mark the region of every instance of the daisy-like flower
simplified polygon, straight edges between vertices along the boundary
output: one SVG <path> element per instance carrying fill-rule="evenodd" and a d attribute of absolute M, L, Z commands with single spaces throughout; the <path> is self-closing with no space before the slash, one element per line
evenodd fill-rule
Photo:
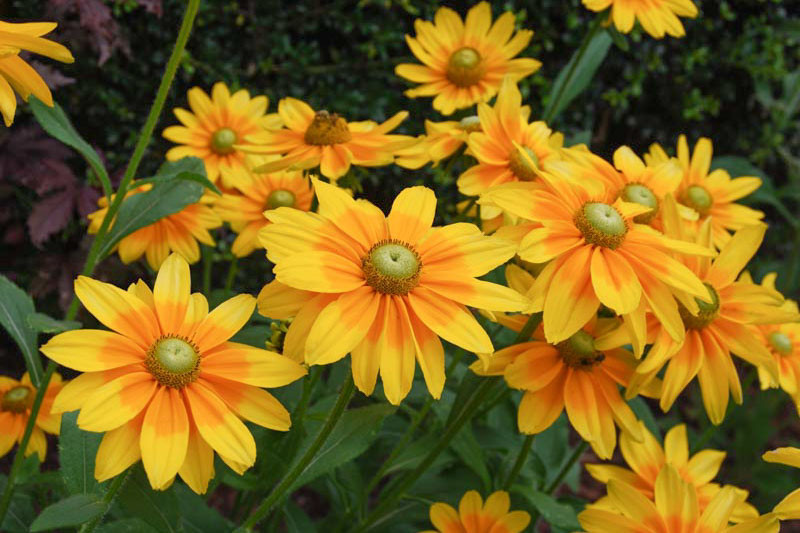
<path fill-rule="evenodd" d="M 613 479 L 608 482 L 608 501 L 610 508 L 589 508 L 577 516 L 586 533 L 676 533 L 778 533 L 780 527 L 777 517 L 770 513 L 733 526 L 729 525 L 737 508 L 746 498 L 746 492 L 731 486 L 723 486 L 702 511 L 698 501 L 698 496 L 694 485 L 684 480 L 674 466 L 666 463 L 657 475 L 654 487 L 654 498 L 649 498 L 624 481 Z"/>
<path fill-rule="evenodd" d="M 621 33 L 629 33 L 633 28 L 635 21 L 639 22 L 644 30 L 653 37 L 659 39 L 663 38 L 665 34 L 675 37 L 683 37 L 686 33 L 679 17 L 695 18 L 698 13 L 697 8 L 691 0 L 582 0 L 585 7 L 594 12 L 601 12 L 611 7 L 609 19 Z"/>
<path fill-rule="evenodd" d="M 785 497 L 772 511 L 782 520 L 800 520 L 800 487 Z M 800 449 L 793 447 L 782 447 L 767 452 L 763 454 L 762 459 L 767 462 L 788 465 L 796 468 L 800 468 Z"/>
<path fill-rule="evenodd" d="M 281 154 L 281 158 L 256 168 L 256 172 L 272 172 L 289 168 L 296 169 L 309 169 L 319 166 L 321 174 L 334 181 L 346 174 L 352 165 L 372 167 L 393 164 L 395 151 L 417 144 L 418 140 L 414 137 L 390 134 L 409 114 L 405 111 L 399 112 L 381 124 L 372 121 L 348 122 L 340 115 L 323 110 L 315 112 L 307 103 L 287 96 L 278 103 L 278 114 L 287 128 L 273 131 L 264 131 L 248 136 L 245 140 L 250 144 L 241 147 L 245 152 L 265 154 Z"/>
<path fill-rule="evenodd" d="M 370 202 L 354 199 L 336 186 L 313 180 L 319 204 L 319 215 L 281 207 L 265 214 L 273 223 L 261 230 L 259 238 L 274 266 L 276 281 L 266 285 L 259 296 L 259 313 L 274 319 L 294 318 L 284 341 L 284 354 L 312 365 L 333 363 L 350 353 L 354 382 L 363 393 L 371 395 L 380 372 L 386 397 L 396 405 L 409 393 L 418 360 L 430 395 L 439 399 L 445 382 L 443 347 L 439 337 L 472 352 L 492 353 L 492 341 L 465 305 L 489 310 L 521 311 L 529 302 L 513 289 L 476 279 L 513 257 L 516 248 L 511 242 L 483 235 L 475 225 L 463 223 L 431 228 L 437 203 L 433 191 L 424 187 L 407 188 L 396 197 L 388 218 Z"/>
<path fill-rule="evenodd" d="M 522 511 L 510 511 L 510 501 L 509 494 L 504 491 L 497 491 L 491 494 L 484 502 L 477 491 L 472 490 L 465 493 L 460 501 L 458 511 L 447 503 L 437 502 L 432 505 L 429 512 L 430 521 L 435 529 L 421 532 L 422 533 L 520 533 L 529 525 L 531 518 L 528 512 Z"/>
<path fill-rule="evenodd" d="M 644 345 L 645 310 L 648 306 L 676 338 L 681 338 L 685 332 L 672 291 L 680 290 L 704 299 L 710 298 L 705 286 L 688 268 L 669 255 L 671 251 L 686 254 L 714 255 L 708 248 L 666 237 L 648 227 L 635 222 L 635 217 L 650 212 L 651 208 L 637 203 L 625 202 L 599 180 L 589 181 L 574 179 L 579 174 L 569 162 L 550 163 L 541 183 L 510 183 L 494 187 L 481 196 L 479 204 L 488 202 L 523 220 L 539 222 L 541 227 L 527 227 L 518 252 L 521 259 L 534 263 L 547 263 L 531 289 L 534 311 L 543 311 L 544 335 L 552 345 L 567 340 L 594 317 L 601 304 L 634 321 L 635 342 Z"/>
<path fill-rule="evenodd" d="M 211 246 L 215 244 L 209 230 L 222 226 L 222 221 L 209 204 L 211 196 L 207 194 L 200 202 L 188 205 L 178 212 L 163 218 L 152 224 L 139 229 L 121 239 L 117 247 L 118 254 L 123 263 L 129 264 L 144 255 L 151 268 L 157 271 L 171 252 L 176 252 L 190 263 L 196 263 L 200 258 L 200 250 L 198 242 Z M 93 234 L 98 231 L 107 212 L 109 203 L 107 197 L 98 198 L 99 209 L 87 216 L 89 220 L 88 233 Z M 141 193 L 151 189 L 153 185 L 147 184 L 140 187 L 135 187 L 125 196 Z"/>
<path fill-rule="evenodd" d="M 30 415 L 30 410 L 37 392 L 30 380 L 29 376 L 26 372 L 19 381 L 5 376 L 0 376 L 0 457 L 4 456 L 11 450 L 15 443 L 21 443 Z M 25 453 L 25 457 L 35 453 L 39 456 L 40 462 L 45 460 L 47 448 L 46 433 L 58 435 L 60 431 L 61 414 L 51 413 L 53 401 L 64 385 L 59 374 L 54 372 L 44 395 Z"/>
<path fill-rule="evenodd" d="M 286 431 L 290 426 L 290 415 L 277 399 L 260 387 L 282 387 L 307 374 L 302 366 L 278 354 L 228 340 L 248 322 L 256 303 L 252 295 L 236 295 L 209 312 L 207 299 L 199 293 L 190 294 L 190 268 L 182 257 L 173 253 L 163 264 L 152 291 L 141 279 L 126 290 L 82 276 L 75 281 L 75 293 L 87 310 L 112 331 L 84 329 L 57 334 L 40 350 L 59 364 L 83 373 L 64 387 L 54 401 L 53 412 L 80 410 L 77 423 L 82 430 L 105 433 L 96 456 L 95 476 L 100 482 L 117 475 L 141 459 L 152 488 L 160 491 L 170 486 L 177 473 L 196 493 L 204 493 L 214 473 L 214 451 L 239 474 L 254 464 L 257 445 L 241 419 L 272 429 Z"/>
<path fill-rule="evenodd" d="M 245 257 L 254 251 L 259 245 L 257 235 L 260 229 L 270 223 L 264 215 L 265 211 L 283 207 L 288 207 L 304 211 L 310 210 L 313 197 L 313 192 L 309 180 L 303 177 L 301 171 L 280 171 L 270 174 L 252 173 L 250 179 L 239 181 L 231 191 L 214 200 L 213 207 L 222 220 L 230 223 L 237 236 L 232 245 L 231 252 L 238 257 Z"/>
<path fill-rule="evenodd" d="M 620 437 L 620 448 L 623 458 L 631 469 L 609 464 L 586 464 L 587 470 L 592 477 L 606 485 L 611 480 L 617 480 L 627 483 L 650 499 L 654 498 L 657 477 L 666 463 L 675 468 L 683 480 L 693 485 L 696 489 L 699 512 L 702 512 L 719 492 L 722 488 L 712 481 L 717 474 L 727 453 L 721 451 L 708 449 L 702 450 L 690 457 L 686 426 L 682 424 L 673 427 L 665 435 L 663 448 L 656 438 L 642 425 L 642 440 L 637 442 L 624 432 Z M 742 500 L 731 517 L 731 521 L 738 523 L 758 517 L 758 511 L 751 505 Z M 595 508 L 613 508 L 604 497 L 591 506 Z M 747 491 L 743 491 L 747 498 Z"/>
<path fill-rule="evenodd" d="M 435 14 L 433 23 L 417 19 L 415 23 L 416 37 L 406 36 L 406 41 L 412 52 L 423 64 L 400 64 L 394 69 L 397 75 L 422 85 L 406 90 L 405 94 L 410 98 L 434 96 L 433 107 L 445 115 L 451 115 L 455 110 L 469 107 L 479 102 L 486 102 L 497 93 L 504 77 L 508 76 L 516 82 L 537 71 L 542 63 L 532 58 L 513 58 L 527 47 L 533 35 L 531 30 L 521 30 L 514 34 L 515 15 L 507 11 L 492 24 L 491 9 L 489 2 L 481 2 L 470 9 L 464 22 L 452 8 L 440 7 Z"/>
<path fill-rule="evenodd" d="M 265 96 L 250 97 L 249 92 L 243 89 L 231 94 L 226 84 L 217 81 L 212 88 L 211 97 L 198 87 L 188 90 L 188 101 L 191 111 L 176 107 L 173 112 L 182 125 L 168 127 L 162 132 L 165 138 L 180 145 L 170 149 L 166 155 L 167 160 L 174 161 L 191 156 L 203 159 L 209 180 L 213 182 L 221 181 L 224 187 L 231 187 L 246 178 L 245 151 L 248 145 L 247 136 L 266 130 L 279 129 L 283 123 L 277 114 L 266 114 L 269 99 Z"/>
<path fill-rule="evenodd" d="M 749 283 L 735 281 L 738 275 L 753 256 L 762 242 L 767 226 L 761 224 L 740 229 L 723 248 L 713 262 L 708 258 L 684 258 L 683 260 L 702 282 L 706 292 L 705 300 L 696 299 L 685 294 L 675 293 L 680 302 L 680 317 L 686 329 L 685 339 L 678 341 L 667 335 L 658 335 L 649 354 L 636 370 L 643 378 L 654 375 L 667 363 L 660 405 L 665 412 L 670 408 L 681 391 L 697 376 L 705 408 L 710 420 L 715 424 L 722 423 L 731 394 L 737 404 L 743 401 L 741 385 L 731 356 L 731 352 L 757 367 L 762 367 L 776 380 L 778 375 L 776 360 L 760 342 L 749 324 L 780 323 L 798 319 L 797 314 L 781 309 L 782 296 L 775 291 Z M 710 221 L 706 221 L 698 235 L 698 244 L 710 244 L 711 234 Z M 671 218 L 677 218 L 677 214 L 673 212 Z"/>
<path fill-rule="evenodd" d="M 683 171 L 682 183 L 675 194 L 677 201 L 693 210 L 698 214 L 690 217 L 684 216 L 686 225 L 696 232 L 705 220 L 710 219 L 712 223 L 713 245 L 719 250 L 730 240 L 730 232 L 758 223 L 764 218 L 764 213 L 734 202 L 756 190 L 761 184 L 761 178 L 749 176 L 732 179 L 727 171 L 719 169 L 709 172 L 712 156 L 712 142 L 706 138 L 699 139 L 695 145 L 694 152 L 690 154 L 686 136 L 680 135 L 677 146 L 677 157 Z M 669 159 L 663 148 L 655 143 L 644 157 L 648 165 L 657 165 Z"/>
<path fill-rule="evenodd" d="M 509 387 L 525 391 L 518 410 L 518 427 L 522 433 L 537 434 L 547 429 L 565 409 L 571 424 L 601 458 L 610 459 L 616 446 L 616 425 L 637 440 L 642 440 L 642 427 L 619 391 L 619 386 L 627 386 L 637 364 L 633 354 L 621 346 L 626 340 L 620 340 L 612 331 L 620 325 L 617 319 L 593 319 L 584 327 L 567 339 L 554 345 L 537 339 L 513 345 L 475 363 L 471 367 L 478 375 L 502 375 Z M 526 315 L 515 315 L 513 319 L 502 317 L 499 321 L 518 331 L 527 319 Z M 643 394 L 657 398 L 659 384 L 652 380 Z"/>
<path fill-rule="evenodd" d="M 64 63 L 73 63 L 74 59 L 70 51 L 62 45 L 41 37 L 57 28 L 57 24 L 49 22 L 27 23 L 11 23 L 0 21 L 0 111 L 7 127 L 13 123 L 17 104 L 15 90 L 26 103 L 32 94 L 48 106 L 53 107 L 53 100 L 50 90 L 40 75 L 18 55 L 22 51 L 36 53 Z"/>

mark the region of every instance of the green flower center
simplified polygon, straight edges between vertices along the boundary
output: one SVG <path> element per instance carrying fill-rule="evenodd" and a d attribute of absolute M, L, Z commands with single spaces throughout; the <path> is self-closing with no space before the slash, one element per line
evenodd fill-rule
<path fill-rule="evenodd" d="M 482 131 L 479 117 L 474 115 L 465 117 L 460 121 L 459 126 L 462 130 L 469 133 Z"/>
<path fill-rule="evenodd" d="M 720 300 L 717 291 L 708 283 L 704 283 L 708 291 L 712 301 L 709 303 L 695 298 L 699 311 L 697 315 L 692 315 L 685 306 L 678 302 L 679 313 L 686 327 L 690 329 L 702 329 L 712 323 L 717 316 L 720 306 Z"/>
<path fill-rule="evenodd" d="M 628 230 L 628 226 L 620 213 L 613 206 L 599 202 L 587 202 L 576 214 L 573 220 L 576 226 L 582 233 L 587 243 L 614 249 L 621 245 Z"/>
<path fill-rule="evenodd" d="M 539 164 L 539 160 L 536 154 L 529 147 L 525 147 L 521 150 L 515 148 L 509 155 L 509 168 L 520 181 L 534 181 L 537 177 L 537 171 Z M 524 150 L 524 155 L 521 151 Z"/>
<path fill-rule="evenodd" d="M 692 185 L 686 189 L 681 198 L 684 204 L 690 207 L 703 216 L 708 214 L 713 204 L 713 199 L 709 192 L 703 187 L 699 185 Z"/>
<path fill-rule="evenodd" d="M 478 51 L 470 47 L 463 47 L 453 53 L 450 57 L 446 73 L 448 79 L 455 85 L 459 87 L 467 87 L 475 85 L 481 80 L 486 70 L 484 63 L 481 56 Z"/>
<path fill-rule="evenodd" d="M 314 118 L 304 134 L 305 144 L 322 146 L 346 143 L 353 139 L 346 121 L 336 113 L 332 114 L 325 110 L 321 110 L 316 113 Z"/>
<path fill-rule="evenodd" d="M 792 340 L 786 334 L 779 331 L 774 331 L 769 335 L 768 339 L 771 346 L 775 351 L 782 355 L 791 355 L 793 350 Z"/>
<path fill-rule="evenodd" d="M 160 384 L 174 388 L 182 388 L 198 378 L 200 358 L 197 347 L 187 338 L 174 336 L 165 336 L 156 341 L 148 351 L 145 360 L 146 367 Z"/>
<path fill-rule="evenodd" d="M 34 398 L 30 387 L 23 385 L 19 385 L 10 389 L 4 394 L 0 403 L 0 407 L 4 411 L 8 411 L 18 413 L 22 413 L 31 407 Z"/>
<path fill-rule="evenodd" d="M 565 364 L 574 368 L 582 368 L 587 369 L 600 363 L 605 359 L 605 355 L 596 349 L 594 343 L 594 337 L 584 330 L 580 330 L 568 339 L 557 344 L 556 347 L 560 354 Z"/>
<path fill-rule="evenodd" d="M 641 184 L 628 184 L 623 189 L 620 196 L 624 201 L 635 203 L 651 208 L 650 212 L 643 213 L 633 218 L 634 222 L 642 224 L 647 224 L 652 221 L 658 213 L 659 205 L 658 199 L 649 187 Z"/>
<path fill-rule="evenodd" d="M 235 152 L 234 145 L 238 139 L 237 135 L 231 128 L 223 128 L 218 130 L 212 135 L 211 144 L 211 148 L 216 154 L 225 155 Z"/>
<path fill-rule="evenodd" d="M 266 207 L 268 209 L 274 209 L 280 207 L 293 207 L 295 203 L 295 196 L 291 191 L 280 189 L 271 192 L 267 198 Z"/>
<path fill-rule="evenodd" d="M 412 246 L 394 239 L 377 242 L 362 259 L 362 267 L 367 284 L 379 292 L 386 294 L 403 295 L 407 294 L 418 284 L 421 270 L 421 261 L 419 256 Z"/>

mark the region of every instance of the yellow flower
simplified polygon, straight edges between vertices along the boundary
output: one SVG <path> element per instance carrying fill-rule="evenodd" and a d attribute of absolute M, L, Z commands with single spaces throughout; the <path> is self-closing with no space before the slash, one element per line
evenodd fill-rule
<path fill-rule="evenodd" d="M 513 257 L 516 248 L 511 242 L 483 235 L 475 225 L 463 223 L 431 228 L 437 203 L 433 191 L 424 187 L 407 188 L 396 197 L 388 218 L 370 202 L 354 199 L 336 186 L 313 180 L 319 204 L 319 215 L 281 207 L 265 214 L 273 223 L 262 229 L 259 238 L 274 266 L 275 280 L 264 287 L 259 296 L 259 313 L 277 320 L 294 317 L 284 342 L 284 354 L 312 365 L 333 363 L 350 353 L 354 382 L 363 393 L 371 395 L 380 372 L 386 397 L 396 405 L 410 392 L 417 358 L 431 396 L 439 399 L 445 382 L 444 353 L 439 337 L 472 352 L 485 353 L 493 351 L 491 339 L 464 305 L 499 311 L 520 311 L 528 305 L 526 298 L 509 288 L 476 279 Z"/>
<path fill-rule="evenodd" d="M 477 491 L 471 490 L 464 494 L 459 504 L 458 510 L 445 503 L 434 503 L 431 507 L 429 513 L 431 523 L 437 529 L 425 531 L 420 533 L 520 533 L 529 525 L 531 518 L 526 511 L 510 511 L 510 501 L 509 494 L 504 491 L 497 491 L 491 494 L 484 503 L 481 497 Z"/>
<path fill-rule="evenodd" d="M 380 125 L 372 121 L 348 122 L 340 115 L 323 110 L 315 112 L 307 103 L 287 96 L 278 103 L 278 112 L 286 127 L 276 131 L 266 131 L 248 136 L 246 140 L 249 144 L 240 148 L 244 151 L 263 154 L 282 154 L 281 158 L 255 169 L 256 172 L 272 172 L 285 169 L 309 169 L 319 166 L 321 174 L 334 181 L 346 174 L 352 164 L 359 166 L 384 166 L 393 163 L 395 151 L 417 144 L 418 140 L 413 137 L 401 135 L 389 135 L 409 114 L 405 111 L 399 112 Z"/>
<path fill-rule="evenodd" d="M 265 114 L 268 106 L 267 96 L 250 97 L 248 91 L 242 89 L 232 94 L 224 83 L 218 81 L 212 88 L 211 99 L 201 88 L 195 87 L 188 91 L 188 100 L 191 112 L 178 107 L 173 110 L 177 118 L 183 125 L 167 127 L 162 134 L 165 138 L 179 144 L 168 151 L 166 157 L 170 162 L 191 156 L 203 159 L 209 180 L 216 182 L 221 176 L 222 186 L 229 187 L 246 178 L 246 172 L 244 152 L 248 143 L 246 137 L 264 130 L 281 128 L 282 123 L 277 114 Z"/>
<path fill-rule="evenodd" d="M 83 373 L 64 387 L 54 401 L 53 412 L 80 410 L 77 425 L 87 431 L 105 433 L 96 456 L 95 477 L 100 481 L 114 477 L 141 459 L 152 488 L 160 491 L 170 486 L 178 473 L 194 492 L 204 493 L 214 473 L 214 450 L 232 469 L 240 473 L 254 464 L 257 449 L 252 435 L 240 418 L 270 429 L 287 431 L 291 424 L 289 414 L 279 401 L 260 387 L 282 387 L 307 374 L 303 367 L 281 355 L 228 340 L 249 321 L 256 303 L 252 295 L 236 295 L 209 312 L 207 299 L 199 293 L 190 294 L 190 267 L 178 254 L 171 254 L 157 275 L 153 291 L 141 279 L 126 290 L 82 276 L 75 281 L 75 293 L 87 310 L 112 331 L 85 329 L 58 334 L 40 349 L 44 354 L 59 364 Z"/>
<path fill-rule="evenodd" d="M 30 409 L 37 391 L 30 381 L 29 375 L 25 373 L 19 381 L 5 376 L 0 376 L 0 457 L 5 456 L 15 444 L 21 442 L 30 414 Z M 51 378 L 43 398 L 38 415 L 25 452 L 25 456 L 36 453 L 41 461 L 45 460 L 47 448 L 46 433 L 58 435 L 60 431 L 61 413 L 51 413 L 54 398 L 65 384 L 57 372 Z"/>
<path fill-rule="evenodd" d="M 782 520 L 800 520 L 800 487 L 785 497 L 772 511 Z M 776 463 L 791 466 L 796 468 L 800 468 L 800 449 L 793 447 L 782 447 L 764 453 L 762 457 L 764 461 L 771 463 Z"/>
<path fill-rule="evenodd" d="M 585 7 L 596 12 L 603 11 L 611 7 L 609 19 L 621 33 L 629 33 L 633 28 L 635 20 L 639 21 L 644 30 L 653 37 L 660 39 L 666 34 L 675 37 L 681 37 L 685 35 L 685 30 L 678 16 L 693 18 L 697 16 L 698 12 L 697 8 L 691 0 L 582 0 Z"/>
<path fill-rule="evenodd" d="M 249 179 L 238 182 L 233 189 L 213 201 L 213 208 L 222 220 L 230 223 L 237 236 L 232 245 L 231 252 L 238 257 L 247 256 L 260 246 L 257 240 L 258 231 L 269 223 L 263 212 L 281 207 L 289 207 L 304 211 L 310 211 L 313 193 L 309 180 L 303 177 L 301 171 L 280 171 L 271 174 L 251 173 Z"/>
<path fill-rule="evenodd" d="M 469 107 L 479 102 L 486 102 L 497 93 L 505 75 L 518 82 L 540 68 L 541 62 L 530 58 L 512 59 L 527 46 L 534 33 L 529 30 L 520 30 L 514 36 L 515 15 L 507 11 L 492 25 L 490 3 L 481 2 L 470 9 L 464 22 L 451 8 L 442 7 L 437 10 L 433 23 L 419 19 L 415 21 L 416 38 L 407 35 L 406 40 L 412 52 L 423 64 L 399 64 L 395 70 L 397 75 L 422 85 L 406 90 L 407 97 L 434 96 L 433 107 L 445 115 L 451 115 L 455 110 Z"/>
<path fill-rule="evenodd" d="M 723 486 L 702 511 L 694 485 L 682 479 L 677 469 L 669 463 L 661 468 L 654 483 L 654 498 L 648 498 L 628 483 L 615 479 L 609 480 L 607 500 L 610 508 L 589 508 L 578 515 L 581 525 L 587 533 L 739 533 L 778 533 L 780 526 L 776 516 L 769 514 L 755 518 L 734 526 L 729 525 L 735 511 L 746 498 L 746 492 L 731 486 Z"/>
<path fill-rule="evenodd" d="M 685 225 L 696 232 L 705 220 L 710 219 L 712 224 L 713 245 L 720 250 L 730 239 L 730 231 L 735 231 L 749 225 L 758 224 L 765 214 L 734 202 L 744 197 L 756 190 L 761 184 L 761 178 L 749 176 L 732 179 L 726 170 L 720 169 L 709 172 L 712 156 L 712 142 L 706 138 L 699 139 L 694 148 L 694 153 L 690 155 L 686 137 L 682 135 L 678 139 L 677 154 L 678 160 L 683 170 L 683 180 L 675 195 L 677 201 L 695 211 L 696 215 L 688 217 L 684 214 Z M 645 158 L 648 165 L 657 165 L 668 159 L 667 154 L 659 144 L 653 144 Z"/>
<path fill-rule="evenodd" d="M 62 45 L 41 37 L 55 29 L 58 24 L 49 22 L 31 23 L 9 23 L 0 21 L 0 109 L 7 127 L 13 123 L 17 102 L 14 90 L 27 102 L 31 94 L 52 108 L 53 102 L 51 92 L 39 74 L 18 56 L 22 50 L 46 56 L 61 62 L 68 63 L 74 62 L 74 58 L 68 49 Z"/>
<path fill-rule="evenodd" d="M 633 487 L 648 498 L 653 499 L 657 477 L 666 463 L 673 466 L 684 481 L 693 485 L 696 489 L 699 511 L 703 512 L 722 488 L 712 481 L 717 474 L 726 456 L 725 452 L 708 449 L 702 450 L 690 457 L 687 436 L 686 426 L 682 424 L 673 427 L 665 435 L 663 448 L 657 440 L 642 424 L 643 441 L 637 442 L 624 432 L 620 438 L 620 448 L 622 455 L 631 470 L 609 464 L 586 464 L 587 470 L 592 477 L 604 484 L 608 484 L 610 480 L 622 481 Z M 731 521 L 738 523 L 757 517 L 759 513 L 754 507 L 742 500 L 731 517 Z M 614 509 L 606 497 L 592 504 L 593 508 Z M 747 492 L 740 488 L 743 492 L 747 497 Z"/>
<path fill-rule="evenodd" d="M 152 224 L 139 229 L 123 238 L 116 247 L 122 263 L 128 264 L 138 259 L 144 254 L 150 267 L 157 271 L 171 252 L 177 252 L 189 262 L 194 263 L 200 259 L 199 242 L 210 246 L 214 246 L 214 240 L 208 230 L 222 226 L 222 221 L 209 205 L 211 196 L 207 193 L 200 202 L 188 205 L 178 212 L 161 219 Z M 89 223 L 88 231 L 91 235 L 98 231 L 108 209 L 108 200 L 104 196 L 97 200 L 100 209 L 88 215 Z M 129 191 L 126 196 L 144 192 L 153 187 L 149 183 Z"/>

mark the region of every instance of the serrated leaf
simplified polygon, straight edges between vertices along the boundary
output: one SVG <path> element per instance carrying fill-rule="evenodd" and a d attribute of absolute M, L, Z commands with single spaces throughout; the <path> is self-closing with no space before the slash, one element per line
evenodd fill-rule
<path fill-rule="evenodd" d="M 40 101 L 35 96 L 31 96 L 29 104 L 36 119 L 46 132 L 63 143 L 75 149 L 82 155 L 99 179 L 107 196 L 111 193 L 111 183 L 107 172 L 96 150 L 83 139 L 73 126 L 61 107 L 56 102 L 52 108 Z"/>
<path fill-rule="evenodd" d="M 69 320 L 57 320 L 43 313 L 36 312 L 28 315 L 27 320 L 29 326 L 37 332 L 53 334 L 76 329 L 80 329 L 82 325 L 81 322 Z"/>
<path fill-rule="evenodd" d="M 35 387 L 39 386 L 43 374 L 42 363 L 38 353 L 37 332 L 27 323 L 27 317 L 35 312 L 33 301 L 29 295 L 4 276 L 0 274 L 0 322 L 19 347 L 24 359 L 32 382 Z"/>
<path fill-rule="evenodd" d="M 546 522 L 554 526 L 571 531 L 581 530 L 581 526 L 577 519 L 577 515 L 574 509 L 570 506 L 566 504 L 560 503 L 547 494 L 539 491 L 527 490 L 523 493 L 539 512 Z"/>
<path fill-rule="evenodd" d="M 96 496 L 77 494 L 55 503 L 47 507 L 39 514 L 31 525 L 31 532 L 45 531 L 80 525 L 101 515 L 106 511 L 108 504 L 99 500 Z"/>
<path fill-rule="evenodd" d="M 161 533 L 169 533 L 179 531 L 181 521 L 178 500 L 172 487 L 164 491 L 154 491 L 150 486 L 143 469 L 139 463 L 134 469 L 127 481 L 120 490 L 117 500 L 127 513 L 140 518 Z"/>
<path fill-rule="evenodd" d="M 59 461 L 61 466 L 60 471 L 69 494 L 88 494 L 100 492 L 99 485 L 94 476 L 95 459 L 103 434 L 84 431 L 78 428 L 77 421 L 78 412 L 74 411 L 62 414 L 61 428 L 59 439 Z"/>

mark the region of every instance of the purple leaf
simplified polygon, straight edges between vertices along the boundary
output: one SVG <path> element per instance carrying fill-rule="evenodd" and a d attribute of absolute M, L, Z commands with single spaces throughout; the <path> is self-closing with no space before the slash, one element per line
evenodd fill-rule
<path fill-rule="evenodd" d="M 76 188 L 66 188 L 41 200 L 35 204 L 27 221 L 30 238 L 34 245 L 39 247 L 52 235 L 64 229 L 71 219 L 76 199 Z"/>

